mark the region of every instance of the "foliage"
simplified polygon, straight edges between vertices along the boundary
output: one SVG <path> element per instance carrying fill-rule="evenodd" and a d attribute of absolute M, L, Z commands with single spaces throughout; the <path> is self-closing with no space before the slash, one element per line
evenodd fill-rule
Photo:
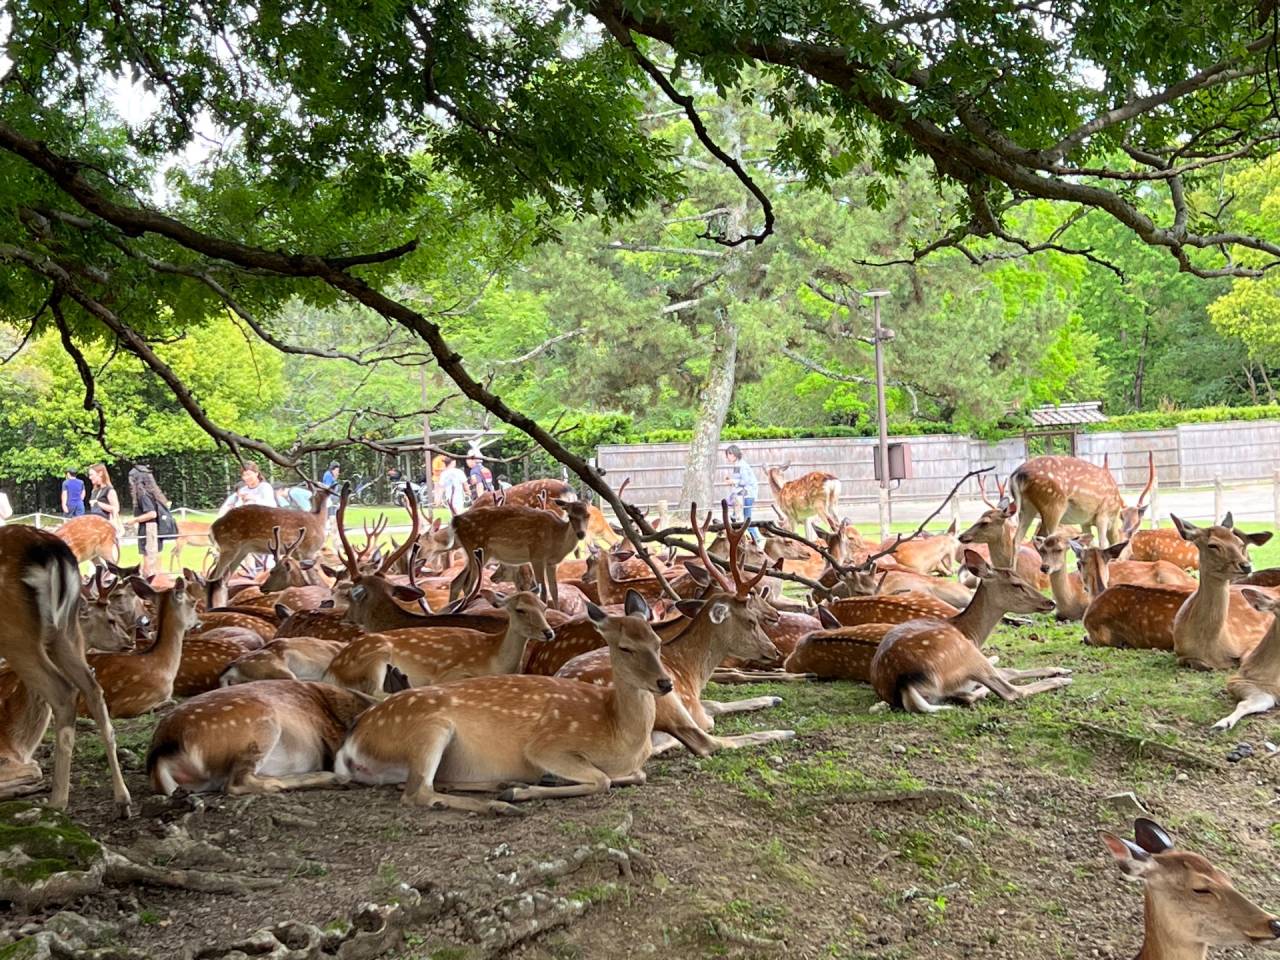
<path fill-rule="evenodd" d="M 1110 417 L 1105 423 L 1088 424 L 1083 428 L 1085 432 L 1098 432 L 1164 429 L 1186 424 L 1232 421 L 1245 421 L 1280 419 L 1280 405 L 1268 405 L 1233 407 L 1212 407 L 1159 411 L 1150 411 Z"/>

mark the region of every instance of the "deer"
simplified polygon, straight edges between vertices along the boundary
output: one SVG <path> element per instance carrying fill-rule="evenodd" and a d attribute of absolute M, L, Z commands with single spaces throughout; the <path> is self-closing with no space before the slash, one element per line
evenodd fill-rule
<path fill-rule="evenodd" d="M 171 589 L 157 592 L 146 580 L 135 577 L 130 580 L 131 589 L 153 604 L 156 611 L 157 638 L 150 650 L 143 653 L 89 654 L 88 661 L 100 684 L 111 716 L 119 718 L 137 717 L 173 700 L 175 679 L 181 662 L 184 633 L 196 623 L 199 616 L 194 599 L 183 579 L 179 578 Z"/>
<path fill-rule="evenodd" d="M 90 562 L 99 567 L 119 562 L 119 545 L 115 529 L 107 518 L 91 514 L 86 514 L 69 519 L 52 532 L 70 547 L 79 564 Z"/>
<path fill-rule="evenodd" d="M 210 534 L 218 555 L 209 579 L 216 582 L 217 604 L 224 604 L 226 599 L 226 578 L 235 572 L 246 558 L 253 554 L 264 554 L 270 551 L 273 529 L 300 530 L 304 533 L 295 550 L 296 556 L 303 561 L 316 558 L 324 547 L 327 502 L 330 494 L 327 488 L 319 488 L 314 493 L 310 512 L 253 504 L 237 506 L 211 523 Z"/>
<path fill-rule="evenodd" d="M 184 565 L 184 551 L 189 546 L 203 547 L 205 551 L 201 567 L 205 568 L 209 555 L 214 547 L 211 531 L 211 521 L 198 520 L 187 517 L 175 518 L 178 533 L 172 542 L 168 562 L 168 568 L 170 573 L 182 570 Z"/>
<path fill-rule="evenodd" d="M 571 485 L 564 481 L 547 478 L 526 481 L 512 486 L 501 492 L 502 502 L 508 506 L 538 507 L 541 503 L 544 509 L 560 508 L 558 501 L 573 501 L 577 499 L 576 493 Z M 469 509 L 471 511 L 493 507 L 496 503 L 496 496 L 494 492 L 487 492 L 474 500 Z"/>
<path fill-rule="evenodd" d="M 231 664 L 263 646 L 263 640 L 257 633 L 233 627 L 225 627 L 184 638 L 180 663 L 173 682 L 173 696 L 181 698 L 194 696 L 217 688 L 224 673 Z"/>
<path fill-rule="evenodd" d="M 555 635 L 544 616 L 546 608 L 534 593 L 519 592 L 511 595 L 492 594 L 492 602 L 508 613 L 504 633 L 490 633 L 458 627 L 418 627 L 366 634 L 347 645 L 332 659 L 324 675 L 325 681 L 374 695 L 383 689 L 389 675 L 403 674 L 408 686 L 418 687 L 481 676 L 518 673 L 523 662 L 527 643 L 531 640 L 551 640 Z"/>
<path fill-rule="evenodd" d="M 984 478 L 979 476 L 979 491 L 989 509 L 957 538 L 962 547 L 979 543 L 987 545 L 991 564 L 997 568 L 1013 570 L 1022 578 L 1042 590 L 1050 586 L 1049 578 L 1041 569 L 1042 562 L 1039 553 L 1032 547 L 1027 546 L 1018 538 L 1023 531 L 1012 520 L 1018 508 L 1014 501 L 1005 502 L 1002 495 L 998 504 L 993 504 L 986 498 Z"/>
<path fill-rule="evenodd" d="M 559 601 L 556 567 L 585 538 L 589 518 L 586 504 L 579 501 L 555 500 L 555 504 L 566 513 L 563 519 L 548 511 L 529 507 L 505 506 L 468 511 L 454 518 L 451 525 L 457 544 L 464 548 L 471 559 L 478 549 L 493 560 L 511 565 L 532 564 L 537 582 L 549 593 L 552 606 L 557 606 Z M 481 576 L 481 569 L 470 563 L 450 587 L 450 599 L 464 592 L 467 584 Z"/>
<path fill-rule="evenodd" d="M 1161 826 L 1148 818 L 1136 819 L 1134 842 L 1106 831 L 1099 835 L 1125 878 L 1144 884 L 1144 940 L 1137 960 L 1206 960 L 1210 947 L 1268 945 L 1280 938 L 1280 919 L 1253 903 L 1235 888 L 1228 876 L 1201 855 L 1176 849 L 1173 840 Z"/>
<path fill-rule="evenodd" d="M 948 620 L 922 619 L 896 625 L 885 633 L 871 662 L 871 680 L 878 697 L 890 707 L 916 713 L 932 713 L 951 708 L 951 700 L 968 706 L 992 692 L 1009 702 L 1068 686 L 1072 681 L 1069 669 L 1045 668 L 1018 670 L 999 668 L 981 652 L 979 645 L 1006 613 L 1041 613 L 1053 610 L 1053 603 L 1011 570 L 994 568 L 974 552 L 965 555 L 965 567 L 980 582 L 972 602 L 964 611 Z M 1012 681 L 1027 679 L 1035 682 L 1016 686 Z"/>
<path fill-rule="evenodd" d="M 0 526 L 0 602 L 7 611 L 7 628 L 0 636 L 0 652 L 29 697 L 46 705 L 36 742 L 42 737 L 51 713 L 55 728 L 54 769 L 48 804 L 55 809 L 65 810 L 69 801 L 71 765 L 74 746 L 77 696 L 83 697 L 103 742 L 110 772 L 114 808 L 117 815 L 127 817 L 131 812 L 131 798 L 119 766 L 115 735 L 101 688 L 86 660 L 79 623 L 80 581 L 77 559 L 66 543 L 51 533 L 22 525 Z M 29 777 L 32 771 L 28 766 L 19 775 Z"/>
<path fill-rule="evenodd" d="M 1280 701 L 1280 618 L 1275 617 L 1280 601 L 1262 590 L 1246 586 L 1242 591 L 1243 598 L 1259 613 L 1272 615 L 1272 623 L 1265 636 L 1252 650 L 1245 654 L 1238 669 L 1227 682 L 1227 691 L 1237 702 L 1236 710 L 1211 726 L 1213 731 L 1231 730 L 1244 717 L 1271 711 Z"/>
<path fill-rule="evenodd" d="M 841 482 L 835 475 L 821 471 L 812 471 L 792 481 L 783 481 L 783 475 L 791 466 L 788 462 L 779 467 L 771 467 L 766 472 L 776 507 L 789 529 L 808 535 L 809 520 L 816 518 L 831 528 L 839 527 L 838 503 L 841 492 Z"/>
<path fill-rule="evenodd" d="M 1037 515 L 1040 519 L 1039 536 L 1049 536 L 1064 522 L 1095 529 L 1098 545 L 1106 547 L 1123 539 L 1126 531 L 1137 530 L 1147 506 L 1146 502 L 1155 480 L 1154 451 L 1148 451 L 1149 478 L 1135 505 L 1127 508 L 1111 471 L 1076 457 L 1042 456 L 1027 461 L 1015 469 L 1007 483 L 1013 511 L 1019 517 L 1014 542 L 1021 545 Z"/>
<path fill-rule="evenodd" d="M 823 608 L 819 608 L 820 628 L 810 632 L 799 641 L 784 661 L 783 668 L 788 674 L 807 675 L 819 679 L 838 679 L 867 683 L 871 682 L 871 662 L 881 641 L 893 624 L 881 623 L 866 623 L 855 626 L 844 626 Z"/>
<path fill-rule="evenodd" d="M 395 693 L 360 716 L 335 759 L 336 774 L 363 784 L 405 783 L 403 802 L 432 808 L 499 813 L 516 813 L 515 802 L 532 799 L 583 796 L 602 793 L 616 786 L 645 783 L 643 765 L 652 753 L 651 734 L 656 713 L 655 697 L 670 695 L 674 685 L 659 657 L 660 641 L 649 624 L 647 606 L 639 596 L 628 600 L 633 613 L 612 617 L 593 604 L 587 614 L 608 644 L 614 683 L 606 687 L 561 678 L 522 675 L 481 677 Z M 503 791 L 495 801 L 462 796 L 437 790 L 439 780 L 469 792 Z M 534 785 L 547 773 L 569 782 L 562 786 L 504 786 L 510 780 Z"/>
<path fill-rule="evenodd" d="M 900 594 L 857 597 L 835 601 L 825 608 L 842 626 L 856 626 L 866 623 L 900 623 L 919 618 L 947 619 L 957 614 L 960 610 L 930 596 L 918 594 Z"/>
<path fill-rule="evenodd" d="M 1200 560 L 1200 580 L 1198 586 L 1178 612 L 1173 623 L 1173 648 L 1180 665 L 1201 669 L 1224 669 L 1238 665 L 1242 656 L 1255 646 L 1273 623 L 1274 618 L 1256 610 L 1241 598 L 1232 605 L 1231 581 L 1252 572 L 1246 548 L 1266 543 L 1272 536 L 1271 532 L 1245 533 L 1235 530 L 1232 515 L 1228 512 L 1221 525 L 1201 528 L 1171 515 L 1175 527 L 1183 538 L 1197 546 Z"/>
<path fill-rule="evenodd" d="M 296 609 L 316 606 L 330 595 L 330 589 L 321 576 L 318 561 L 314 559 L 301 560 L 295 555 L 306 534 L 305 528 L 298 528 L 297 535 L 292 541 L 286 542 L 282 539 L 280 527 L 274 527 L 268 546 L 273 565 L 261 584 L 248 586 L 234 595 L 237 604 L 251 603 L 272 606 L 279 601 Z"/>
<path fill-rule="evenodd" d="M 1126 551 L 1127 541 L 1104 548 L 1095 547 L 1089 544 L 1086 534 L 1083 538 L 1069 540 L 1068 544 L 1076 556 L 1082 586 L 1090 597 L 1095 597 L 1112 584 L 1136 584 L 1146 586 L 1165 586 L 1191 590 L 1198 582 L 1181 568 L 1166 561 L 1140 561 L 1119 559 Z"/>
<path fill-rule="evenodd" d="M 1168 528 L 1160 528 L 1152 530 L 1136 530 L 1131 533 L 1127 542 L 1128 546 L 1121 558 L 1127 560 L 1153 562 L 1168 562 L 1184 570 L 1197 570 L 1199 565 L 1199 552 L 1195 545 L 1183 540 L 1176 529 Z"/>
<path fill-rule="evenodd" d="M 225 666 L 218 679 L 218 685 L 224 686 L 266 679 L 311 680 L 318 681 L 323 680 L 333 660 L 346 646 L 344 642 L 313 637 L 288 637 L 275 639 L 257 650 L 248 651 Z"/>
<path fill-rule="evenodd" d="M 892 538 L 879 544 L 878 553 L 891 555 L 893 561 L 908 570 L 924 575 L 942 574 L 949 575 L 953 572 L 955 558 L 959 544 L 956 534 L 957 526 L 954 520 L 942 534 L 924 535 L 909 539 Z"/>
<path fill-rule="evenodd" d="M 235 795 L 332 786 L 340 782 L 331 765 L 354 721 L 375 702 L 363 694 L 317 682 L 273 679 L 214 689 L 186 701 L 167 713 L 156 727 L 146 759 L 146 770 L 154 792 L 168 796 L 180 788 L 194 792 L 222 791 Z"/>

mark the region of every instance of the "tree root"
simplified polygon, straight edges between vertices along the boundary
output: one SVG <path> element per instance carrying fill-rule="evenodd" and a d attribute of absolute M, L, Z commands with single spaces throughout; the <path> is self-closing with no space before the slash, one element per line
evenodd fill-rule
<path fill-rule="evenodd" d="M 232 893 L 243 894 L 253 891 L 269 889 L 280 885 L 284 881 L 276 879 L 235 875 L 210 871 L 154 867 L 139 863 L 104 847 L 106 866 L 104 881 L 109 884 L 142 883 L 206 893 Z"/>
<path fill-rule="evenodd" d="M 1135 758 L 1154 757 L 1198 769 L 1215 770 L 1220 769 L 1220 764 L 1182 748 L 1152 740 L 1120 730 L 1083 721 L 1072 721 L 1069 728 L 1078 734 L 1086 735 L 1089 739 L 1108 741 L 1121 746 Z"/>

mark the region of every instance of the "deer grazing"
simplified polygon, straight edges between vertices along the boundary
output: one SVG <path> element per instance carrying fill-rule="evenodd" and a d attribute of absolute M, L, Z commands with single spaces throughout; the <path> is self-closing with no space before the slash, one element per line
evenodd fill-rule
<path fill-rule="evenodd" d="M 1021 545 L 1037 515 L 1040 519 L 1039 536 L 1047 536 L 1055 532 L 1061 523 L 1079 524 L 1086 530 L 1094 527 L 1098 544 L 1103 547 L 1119 542 L 1126 533 L 1138 529 L 1155 478 L 1154 453 L 1149 451 L 1149 479 L 1135 506 L 1126 507 L 1110 470 L 1075 457 L 1047 456 L 1032 458 L 1015 469 L 1008 483 L 1013 510 L 1019 518 L 1013 542 Z"/>
<path fill-rule="evenodd" d="M 91 514 L 85 514 L 68 520 L 52 532 L 70 547 L 78 563 L 93 562 L 97 567 L 117 563 L 119 559 L 119 545 L 114 527 L 106 518 Z"/>
<path fill-rule="evenodd" d="M 674 687 L 659 658 L 660 641 L 648 622 L 645 602 L 638 596 L 628 601 L 633 613 L 615 618 L 592 604 L 587 613 L 609 647 L 614 684 L 606 687 L 561 678 L 522 675 L 483 677 L 396 693 L 361 715 L 336 757 L 335 772 L 360 783 L 405 783 L 403 802 L 430 807 L 501 813 L 514 812 L 513 801 L 591 795 L 615 786 L 645 783 L 643 764 L 652 753 L 651 734 L 655 717 L 655 697 L 669 694 Z M 446 785 L 471 792 L 504 791 L 496 801 L 460 796 L 436 789 Z M 568 781 L 568 785 L 507 787 L 509 780 L 535 785 L 546 773 Z"/>
<path fill-rule="evenodd" d="M 965 566 L 980 582 L 972 602 L 964 611 L 946 621 L 931 619 L 916 620 L 895 626 L 886 633 L 871 662 L 871 682 L 878 696 L 888 705 L 911 712 L 930 713 L 951 707 L 950 700 L 969 705 L 991 692 L 1009 702 L 1070 685 L 1069 670 L 1055 668 L 1016 670 L 996 668 L 977 646 L 1007 612 L 1032 613 L 1052 611 L 1053 603 L 1009 570 L 994 568 L 973 551 L 965 554 Z M 1013 680 L 1034 679 L 1036 683 L 1015 686 Z"/>
<path fill-rule="evenodd" d="M 1155 822 L 1142 817 L 1135 821 L 1135 842 L 1104 831 L 1099 835 L 1125 878 L 1144 884 L 1144 941 L 1137 960 L 1205 960 L 1210 947 L 1268 945 L 1280 938 L 1280 919 L 1251 902 L 1234 887 L 1229 877 L 1199 854 L 1177 850 L 1171 837 Z"/>
<path fill-rule="evenodd" d="M 102 691 L 84 656 L 78 613 L 81 600 L 78 564 L 70 548 L 55 535 L 25 525 L 0 526 L 0 600 L 7 612 L 7 628 L 0 636 L 0 652 L 33 702 L 27 720 L 39 709 L 39 742 L 51 711 L 56 731 L 53 778 L 48 804 L 57 809 L 65 809 L 69 799 L 71 764 L 74 745 L 77 695 L 83 697 L 102 737 L 110 771 L 114 804 L 118 815 L 129 816 L 131 799 L 119 766 L 114 732 Z M 31 768 L 12 771 L 29 779 Z M 33 706 L 35 701 L 42 701 L 47 708 Z"/>
<path fill-rule="evenodd" d="M 210 533 L 218 555 L 210 579 L 217 583 L 217 603 L 222 606 L 226 599 L 226 579 L 237 570 L 245 559 L 254 554 L 265 554 L 270 551 L 274 530 L 301 530 L 304 534 L 295 548 L 296 557 L 302 560 L 314 559 L 323 549 L 329 492 L 325 487 L 315 491 L 310 512 L 251 504 L 235 507 L 212 523 Z"/>
<path fill-rule="evenodd" d="M 357 717 L 373 703 L 372 699 L 359 693 L 316 682 L 276 679 L 219 688 L 196 696 L 174 708 L 157 724 L 145 764 L 154 792 L 171 796 L 179 787 L 195 792 L 224 791 L 229 794 L 272 793 L 283 790 L 330 786 L 339 780 L 332 771 L 332 761 Z"/>
<path fill-rule="evenodd" d="M 1201 528 L 1173 516 L 1174 525 L 1184 539 L 1196 545 L 1199 552 L 1200 583 L 1175 616 L 1173 627 L 1173 648 L 1179 664 L 1200 669 L 1226 669 L 1238 665 L 1244 654 L 1254 647 L 1271 626 L 1274 618 L 1256 610 L 1231 588 L 1232 581 L 1248 575 L 1252 569 L 1247 553 L 1248 546 L 1265 544 L 1273 535 L 1269 532 L 1247 534 L 1235 530 L 1232 515 L 1228 512 L 1221 525 Z"/>
<path fill-rule="evenodd" d="M 841 492 L 841 481 L 832 474 L 820 471 L 812 471 L 790 482 L 783 480 L 783 474 L 791 467 L 789 462 L 779 467 L 772 467 L 766 470 L 775 505 L 787 526 L 793 531 L 808 535 L 809 521 L 816 518 L 832 529 L 839 527 L 838 503 Z"/>

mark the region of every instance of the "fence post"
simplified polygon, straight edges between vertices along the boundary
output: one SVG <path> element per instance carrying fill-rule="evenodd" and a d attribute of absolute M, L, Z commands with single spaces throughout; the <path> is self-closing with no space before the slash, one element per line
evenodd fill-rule
<path fill-rule="evenodd" d="M 1273 474 L 1273 493 L 1274 515 L 1274 525 L 1280 529 L 1280 470 L 1276 470 Z"/>
<path fill-rule="evenodd" d="M 1215 475 L 1214 480 L 1214 512 L 1211 519 L 1214 524 L 1218 523 L 1224 515 L 1224 493 L 1222 480 L 1220 476 Z"/>
<path fill-rule="evenodd" d="M 1157 471 L 1154 475 L 1149 502 L 1149 524 L 1151 529 L 1158 529 L 1159 525 L 1159 493 L 1160 485 Z"/>
<path fill-rule="evenodd" d="M 959 530 L 960 518 L 960 499 L 961 493 L 958 491 L 955 497 L 951 499 L 950 509 L 952 522 Z"/>

